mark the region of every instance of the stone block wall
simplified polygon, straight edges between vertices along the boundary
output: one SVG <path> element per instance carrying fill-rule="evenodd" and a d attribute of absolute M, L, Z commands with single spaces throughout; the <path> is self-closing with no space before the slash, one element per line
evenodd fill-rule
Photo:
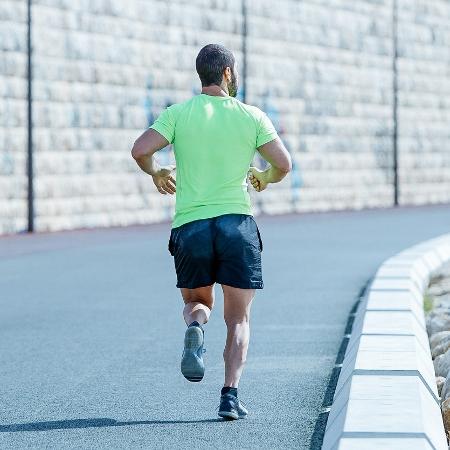
<path fill-rule="evenodd" d="M 27 191 L 26 168 L 27 89 L 26 76 L 27 65 L 26 26 L 26 5 L 24 1 L 10 0 L 1 0 L 0 5 L 0 233 L 12 233 L 26 229 L 27 223 Z"/>
<path fill-rule="evenodd" d="M 450 2 L 443 0 L 417 0 L 413 2 L 406 0 L 399 0 L 399 47 L 398 62 L 399 84 L 399 153 L 400 201 L 404 204 L 417 204 L 450 202 Z"/>
<path fill-rule="evenodd" d="M 273 200 L 268 197 L 260 206 L 269 214 L 274 208 L 291 211 L 322 210 L 392 205 L 392 165 L 390 156 L 392 149 L 392 0 L 376 1 L 278 1 L 275 9 L 271 0 L 250 0 L 248 49 L 249 53 L 248 101 L 264 108 L 277 124 L 295 162 L 293 173 L 278 185 L 271 186 Z M 274 191 L 284 191 L 287 198 L 295 197 L 283 205 L 275 205 L 279 194 Z"/>
<path fill-rule="evenodd" d="M 201 90 L 195 67 L 195 57 L 203 44 L 219 42 L 234 50 L 240 71 L 243 65 L 243 0 L 140 1 L 96 0 L 73 2 L 66 0 L 33 0 L 33 23 L 35 202 L 37 231 L 156 222 L 173 218 L 175 197 L 158 194 L 150 178 L 138 169 L 129 153 L 134 140 L 168 104 L 185 100 Z M 250 189 L 255 214 L 388 206 L 393 202 L 392 140 L 393 126 L 393 0 L 276 0 L 247 0 L 247 54 L 246 101 L 264 109 L 272 119 L 292 155 L 295 169 L 280 183 L 259 194 Z M 449 51 L 450 4 L 443 0 L 399 0 L 399 50 L 398 69 L 400 188 L 402 204 L 450 201 L 450 116 Z M 19 232 L 26 228 L 26 46 L 25 1 L 2 0 L 0 12 L 0 233 Z M 156 154 L 161 164 L 175 161 L 170 147 Z M 265 162 L 256 155 L 254 164 L 264 168 Z"/>

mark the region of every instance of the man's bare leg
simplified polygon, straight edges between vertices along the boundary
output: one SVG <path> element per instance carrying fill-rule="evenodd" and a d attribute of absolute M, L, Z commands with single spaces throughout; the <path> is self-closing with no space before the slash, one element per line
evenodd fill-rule
<path fill-rule="evenodd" d="M 196 320 L 201 325 L 208 322 L 214 303 L 214 284 L 208 286 L 192 289 L 184 288 L 180 288 L 185 305 L 183 312 L 184 319 L 187 325 L 189 325 Z"/>
<path fill-rule="evenodd" d="M 225 364 L 225 374 L 224 387 L 228 387 L 237 388 L 246 360 L 247 353 L 250 335 L 250 329 L 249 325 L 251 304 L 255 294 L 255 289 L 242 289 L 233 287 L 226 285 L 222 285 L 224 297 L 224 317 L 227 328 L 227 337 L 226 344 L 223 355 Z"/>
<path fill-rule="evenodd" d="M 184 377 L 189 381 L 194 382 L 198 382 L 202 380 L 204 374 L 205 368 L 202 354 L 204 350 L 203 346 L 204 336 L 202 325 L 208 321 L 214 302 L 214 283 L 211 285 L 194 289 L 180 288 L 185 305 L 183 312 L 184 319 L 188 327 L 185 333 L 184 344 L 184 348 L 181 363 L 181 371 Z"/>

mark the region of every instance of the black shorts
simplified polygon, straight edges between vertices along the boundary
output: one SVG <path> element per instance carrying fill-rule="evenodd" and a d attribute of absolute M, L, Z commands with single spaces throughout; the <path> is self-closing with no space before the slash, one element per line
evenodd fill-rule
<path fill-rule="evenodd" d="M 176 288 L 195 288 L 210 285 L 214 282 L 244 289 L 263 289 L 261 257 L 263 246 L 259 229 L 252 215 L 234 213 L 221 215 L 211 218 L 195 220 L 172 229 L 170 236 L 168 247 L 170 253 L 174 258 L 177 280 Z"/>

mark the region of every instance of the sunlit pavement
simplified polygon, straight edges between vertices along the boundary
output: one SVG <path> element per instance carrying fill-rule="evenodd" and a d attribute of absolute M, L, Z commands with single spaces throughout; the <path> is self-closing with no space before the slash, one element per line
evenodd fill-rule
<path fill-rule="evenodd" d="M 247 420 L 224 422 L 218 420 L 217 411 L 223 371 L 222 355 L 225 333 L 222 317 L 222 295 L 220 286 L 216 286 L 216 306 L 206 330 L 206 374 L 202 383 L 190 383 L 182 377 L 179 368 L 185 326 L 182 317 L 182 301 L 177 287 L 173 260 L 167 249 L 170 223 L 131 228 L 0 237 L 0 335 L 1 365 L 0 448 L 66 449 L 201 448 L 319 448 L 323 430 L 318 418 L 350 311 L 361 289 L 385 258 L 411 245 L 450 231 L 450 205 L 441 206 L 265 217 L 256 217 L 263 241 L 263 268 L 264 290 L 257 290 L 252 310 L 250 351 L 238 394 L 251 412 Z"/>

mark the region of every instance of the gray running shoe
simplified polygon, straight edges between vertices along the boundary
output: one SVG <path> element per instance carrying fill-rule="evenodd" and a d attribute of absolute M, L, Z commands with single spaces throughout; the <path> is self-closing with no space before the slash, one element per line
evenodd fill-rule
<path fill-rule="evenodd" d="M 203 354 L 206 350 L 203 348 L 204 338 L 204 334 L 203 329 L 199 326 L 189 326 L 185 332 L 184 345 L 184 349 L 181 362 L 181 371 L 184 377 L 191 382 L 199 382 L 203 378 L 205 369 L 203 359 Z"/>
<path fill-rule="evenodd" d="M 219 410 L 218 415 L 223 418 L 228 420 L 243 419 L 247 417 L 248 411 L 241 401 L 235 396 L 229 393 L 221 395 Z"/>

